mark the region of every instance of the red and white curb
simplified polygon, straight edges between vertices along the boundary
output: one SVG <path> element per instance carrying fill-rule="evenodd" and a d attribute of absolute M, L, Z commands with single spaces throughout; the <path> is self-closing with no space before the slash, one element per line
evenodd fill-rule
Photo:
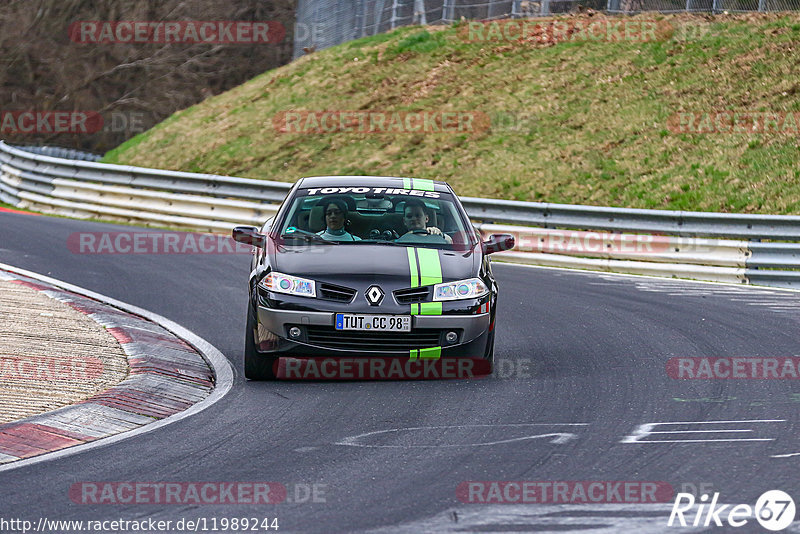
<path fill-rule="evenodd" d="M 0 263 L 0 278 L 27 286 L 65 303 L 101 324 L 117 339 L 128 358 L 130 369 L 128 377 L 118 384 L 79 403 L 42 414 L 0 425 L 0 472 L 102 446 L 152 430 L 193 415 L 215 403 L 230 390 L 233 382 L 233 370 L 227 359 L 214 347 L 191 332 L 161 316 L 70 284 Z"/>

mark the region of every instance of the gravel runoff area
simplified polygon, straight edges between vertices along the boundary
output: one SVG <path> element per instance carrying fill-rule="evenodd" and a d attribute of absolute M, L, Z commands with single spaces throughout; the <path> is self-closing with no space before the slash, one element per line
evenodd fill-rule
<path fill-rule="evenodd" d="M 206 342 L 190 332 L 160 316 L 77 287 L 31 273 L 17 273 L 0 268 L 0 415 L 0 472 L 37 460 L 33 458 L 71 448 L 75 453 L 107 438 L 117 440 L 168 424 L 167 420 L 186 416 L 206 408 L 227 392 L 232 382 L 232 372 L 224 356 Z M 222 369 L 222 388 L 216 390 L 216 369 Z"/>
<path fill-rule="evenodd" d="M 0 280 L 0 424 L 13 421 L 82 401 L 119 383 L 128 376 L 129 368 L 126 355 L 115 337 L 89 316 L 50 296 L 12 280 Z"/>

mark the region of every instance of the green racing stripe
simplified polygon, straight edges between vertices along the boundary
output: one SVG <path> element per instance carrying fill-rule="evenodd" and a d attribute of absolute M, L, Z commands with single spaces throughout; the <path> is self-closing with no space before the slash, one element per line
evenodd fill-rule
<path fill-rule="evenodd" d="M 420 280 L 419 285 L 424 286 L 442 283 L 442 276 L 441 267 L 438 249 L 420 248 L 415 249 L 419 261 L 420 271 Z"/>
<path fill-rule="evenodd" d="M 441 346 L 419 349 L 419 359 L 439 359 L 441 356 Z"/>
<path fill-rule="evenodd" d="M 419 274 L 415 249 L 412 247 L 408 247 L 407 250 L 410 272 L 410 287 L 419 287 Z M 420 304 L 411 304 L 411 315 L 415 315 L 419 314 L 420 308 Z"/>
<path fill-rule="evenodd" d="M 442 279 L 441 267 L 439 253 L 438 249 L 431 249 L 421 248 L 416 250 L 419 258 L 420 270 L 420 286 L 433 285 L 441 283 Z M 420 313 L 423 315 L 442 315 L 442 302 L 426 302 L 420 304 Z"/>
<path fill-rule="evenodd" d="M 433 180 L 428 179 L 410 178 L 403 178 L 403 188 L 407 190 L 434 191 L 434 184 Z"/>
<path fill-rule="evenodd" d="M 442 310 L 443 310 L 441 302 L 433 302 L 429 303 L 423 303 L 419 304 L 420 308 L 420 315 L 442 315 Z"/>
<path fill-rule="evenodd" d="M 419 287 L 438 284 L 442 282 L 442 275 L 439 250 L 433 249 L 408 247 L 407 251 L 410 271 L 410 287 Z M 412 315 L 442 315 L 442 302 L 425 302 L 410 305 Z M 441 347 L 411 350 L 409 356 L 412 359 L 422 358 L 437 359 L 441 357 Z"/>
<path fill-rule="evenodd" d="M 421 359 L 440 359 L 441 355 L 441 346 L 427 348 L 410 350 L 409 358 L 412 360 Z"/>
<path fill-rule="evenodd" d="M 414 178 L 413 183 L 414 189 L 425 191 L 434 191 L 434 185 L 433 180 L 427 179 L 418 179 Z"/>

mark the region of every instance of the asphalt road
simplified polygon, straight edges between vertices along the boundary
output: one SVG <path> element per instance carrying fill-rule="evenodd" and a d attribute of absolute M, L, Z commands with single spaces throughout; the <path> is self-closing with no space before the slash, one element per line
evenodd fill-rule
<path fill-rule="evenodd" d="M 430 531 L 500 532 L 595 531 L 674 531 L 666 526 L 671 505 L 508 505 L 466 504 L 458 500 L 455 489 L 464 481 L 664 481 L 677 490 L 702 485 L 720 493 L 719 502 L 753 504 L 765 490 L 780 489 L 800 499 L 800 424 L 800 388 L 797 380 L 674 380 L 664 370 L 668 358 L 694 356 L 790 356 L 799 354 L 800 294 L 713 285 L 495 264 L 500 290 L 496 354 L 498 373 L 491 379 L 467 381 L 278 383 L 254 383 L 243 380 L 242 358 L 248 255 L 91 255 L 71 253 L 66 244 L 71 233 L 85 231 L 135 231 L 130 227 L 0 212 L 0 261 L 75 284 L 168 317 L 209 341 L 231 360 L 237 373 L 235 388 L 215 405 L 197 415 L 167 427 L 105 447 L 3 473 L 0 477 L 0 518 L 74 520 L 278 517 L 281 532 Z M 318 502 L 288 502 L 272 505 L 90 505 L 73 503 L 67 494 L 72 484 L 80 482 L 271 481 L 286 484 L 292 501 L 304 501 L 306 488 L 316 485 Z M 683 421 L 650 430 L 705 430 L 701 433 L 643 434 L 640 424 Z M 738 532 L 761 531 L 753 520 Z M 629 442 L 639 427 L 639 440 L 656 443 Z"/>

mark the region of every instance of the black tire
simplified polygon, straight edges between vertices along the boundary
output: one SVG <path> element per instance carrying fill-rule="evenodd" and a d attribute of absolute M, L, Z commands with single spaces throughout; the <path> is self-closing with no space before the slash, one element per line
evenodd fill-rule
<path fill-rule="evenodd" d="M 248 310 L 245 336 L 244 359 L 244 371 L 246 379 L 255 380 L 272 380 L 276 379 L 273 366 L 277 359 L 276 357 L 263 355 L 256 350 L 255 339 L 255 334 L 256 322 L 255 311 L 252 304 L 248 304 Z"/>
<path fill-rule="evenodd" d="M 489 336 L 489 341 L 488 339 L 487 345 L 486 358 L 488 362 L 488 375 L 491 375 L 493 373 L 494 363 L 494 354 L 495 336 L 495 332 L 493 329 Z"/>

